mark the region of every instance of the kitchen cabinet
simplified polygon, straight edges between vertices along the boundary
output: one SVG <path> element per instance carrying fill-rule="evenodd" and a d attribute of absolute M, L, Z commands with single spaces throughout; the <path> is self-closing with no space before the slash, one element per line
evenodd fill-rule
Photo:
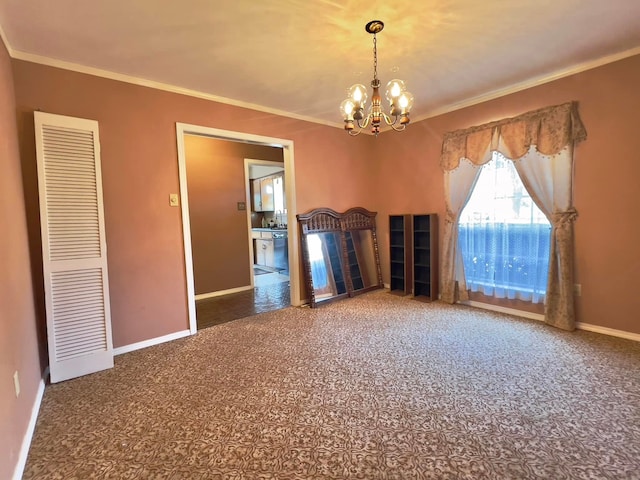
<path fill-rule="evenodd" d="M 259 232 L 253 231 L 252 236 L 254 240 L 255 264 L 273 268 L 275 268 L 275 261 L 273 237 L 271 232 Z"/>
<path fill-rule="evenodd" d="M 274 258 L 273 239 L 256 239 L 256 264 L 268 267 L 274 268 L 275 266 Z"/>
<path fill-rule="evenodd" d="M 252 180 L 253 200 L 253 211 L 259 212 L 268 211 L 274 211 L 274 190 L 273 177 L 271 176 Z"/>
<path fill-rule="evenodd" d="M 274 196 L 273 177 L 262 177 L 260 184 L 261 189 L 262 211 L 274 211 Z"/>
<path fill-rule="evenodd" d="M 286 197 L 284 183 L 284 175 L 280 174 L 273 177 L 274 201 L 274 211 L 284 212 L 286 209 Z"/>
<path fill-rule="evenodd" d="M 262 210 L 261 190 L 260 185 L 260 179 L 252 179 L 251 182 L 252 204 L 252 211 L 257 212 L 261 212 Z"/>
<path fill-rule="evenodd" d="M 253 211 L 257 212 L 270 211 L 275 211 L 284 212 L 286 209 L 286 198 L 284 182 L 284 176 L 282 173 L 273 175 L 252 180 L 251 186 L 253 205 Z"/>

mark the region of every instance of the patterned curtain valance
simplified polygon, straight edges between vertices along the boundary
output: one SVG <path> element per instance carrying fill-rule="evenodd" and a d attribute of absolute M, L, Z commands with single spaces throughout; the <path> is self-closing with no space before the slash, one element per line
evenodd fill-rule
<path fill-rule="evenodd" d="M 556 106 L 547 107 L 517 116 L 466 129 L 449 132 L 444 135 L 441 156 L 441 166 L 446 171 L 456 169 L 461 158 L 465 158 L 478 165 L 488 160 L 487 153 L 491 151 L 499 151 L 508 158 L 514 159 L 522 157 L 534 144 L 538 151 L 546 155 L 557 154 L 568 145 L 586 139 L 586 132 L 578 113 L 578 103 L 574 101 Z"/>

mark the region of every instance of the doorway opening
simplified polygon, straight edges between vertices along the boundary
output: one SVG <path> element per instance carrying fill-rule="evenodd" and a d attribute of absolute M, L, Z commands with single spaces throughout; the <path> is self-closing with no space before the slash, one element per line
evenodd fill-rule
<path fill-rule="evenodd" d="M 283 230 L 287 235 L 287 244 L 289 277 L 288 288 L 289 304 L 295 306 L 301 305 L 300 290 L 300 272 L 298 248 L 298 236 L 295 218 L 295 194 L 293 144 L 291 140 L 281 139 L 193 125 L 176 123 L 180 188 L 181 209 L 185 258 L 185 272 L 190 334 L 196 334 L 198 327 L 196 309 L 196 301 L 190 215 L 189 210 L 189 198 L 187 184 L 187 171 L 185 145 L 185 135 L 201 136 L 221 140 L 281 148 L 283 153 L 283 180 L 286 185 L 284 191 L 287 208 L 284 222 L 286 226 Z M 250 275 L 251 285 L 224 292 L 229 299 L 234 295 L 247 294 L 254 292 L 254 276 Z M 250 265 L 253 265 L 254 252 L 251 241 L 248 249 Z M 250 203 L 245 202 L 245 208 L 249 208 Z M 212 294 L 212 301 L 216 295 Z"/>
<path fill-rule="evenodd" d="M 284 176 L 284 164 L 280 162 L 245 158 L 244 163 L 247 212 L 247 218 L 252 284 L 256 289 L 282 283 L 289 284 L 288 220 L 287 216 L 286 189 L 286 184 Z M 285 301 L 284 295 L 275 295 L 275 297 Z"/>

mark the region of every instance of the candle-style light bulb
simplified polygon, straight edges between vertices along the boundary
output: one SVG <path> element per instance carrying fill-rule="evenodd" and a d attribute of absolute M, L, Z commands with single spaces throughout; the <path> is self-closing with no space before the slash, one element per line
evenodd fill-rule
<path fill-rule="evenodd" d="M 350 99 L 345 99 L 341 104 L 340 106 L 340 110 L 345 120 L 353 120 L 353 113 L 355 108 L 353 101 Z"/>
<path fill-rule="evenodd" d="M 357 109 L 364 108 L 366 104 L 367 98 L 366 88 L 361 84 L 355 84 L 350 88 L 348 93 L 348 97 L 353 100 L 354 105 L 354 109 L 359 110 Z"/>
<path fill-rule="evenodd" d="M 406 114 L 409 113 L 413 105 L 414 99 L 413 95 L 409 92 L 405 91 L 399 97 L 398 101 L 402 114 Z"/>

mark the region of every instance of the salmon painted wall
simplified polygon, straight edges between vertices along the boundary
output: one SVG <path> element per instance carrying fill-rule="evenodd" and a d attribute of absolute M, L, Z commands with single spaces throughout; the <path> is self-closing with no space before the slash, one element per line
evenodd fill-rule
<path fill-rule="evenodd" d="M 640 297 L 637 293 L 637 277 L 640 270 L 640 251 L 637 247 L 640 234 L 638 184 L 640 177 L 640 136 L 637 129 L 640 121 L 640 55 L 626 59 L 412 125 L 403 134 L 389 133 L 381 134 L 379 154 L 390 159 L 395 155 L 403 161 L 379 161 L 378 190 L 385 193 L 379 197 L 378 205 L 384 225 L 381 248 L 384 278 L 388 283 L 388 214 L 437 212 L 440 216 L 441 233 L 444 211 L 443 174 L 438 164 L 442 139 L 445 132 L 518 115 L 534 109 L 575 100 L 579 101 L 579 111 L 589 137 L 577 146 L 575 152 L 574 203 L 579 215 L 575 225 L 576 283 L 582 284 L 582 296 L 576 299 L 577 321 L 634 333 L 640 333 Z"/>
<path fill-rule="evenodd" d="M 323 205 L 340 210 L 359 205 L 370 208 L 375 196 L 371 187 L 373 176 L 369 159 L 361 154 L 369 137 L 351 138 L 339 129 L 149 88 L 13 59 L 13 69 L 23 170 L 35 172 L 35 153 L 32 112 L 37 109 L 53 113 L 97 120 L 100 126 L 105 217 L 114 347 L 119 347 L 188 329 L 186 285 L 180 208 L 169 207 L 168 194 L 179 191 L 175 122 L 244 132 L 294 141 L 294 152 L 297 213 Z M 25 179 L 31 223 L 37 225 L 37 196 L 36 179 L 33 173 Z M 39 244 L 34 240 L 33 254 L 38 256 Z"/>
<path fill-rule="evenodd" d="M 0 478 L 7 479 L 12 478 L 17 464 L 23 439 L 27 430 L 33 406 L 38 397 L 42 374 L 33 291 L 28 238 L 15 112 L 14 91 L 10 59 L 4 45 L 0 39 L 0 190 L 2 197 L 0 204 L 0 262 L 2 274 L 0 278 Z M 13 375 L 18 371 L 21 394 L 16 398 Z"/>
<path fill-rule="evenodd" d="M 249 203 L 246 211 L 237 210 L 237 202 L 246 202 L 246 190 L 244 166 L 244 158 L 283 162 L 283 152 L 281 148 L 227 141 L 199 136 L 186 135 L 185 144 L 192 249 L 195 290 L 196 295 L 243 287 L 251 285 L 251 272 L 252 264 L 249 260 L 249 236 L 247 218 L 247 213 L 251 208 Z"/>

